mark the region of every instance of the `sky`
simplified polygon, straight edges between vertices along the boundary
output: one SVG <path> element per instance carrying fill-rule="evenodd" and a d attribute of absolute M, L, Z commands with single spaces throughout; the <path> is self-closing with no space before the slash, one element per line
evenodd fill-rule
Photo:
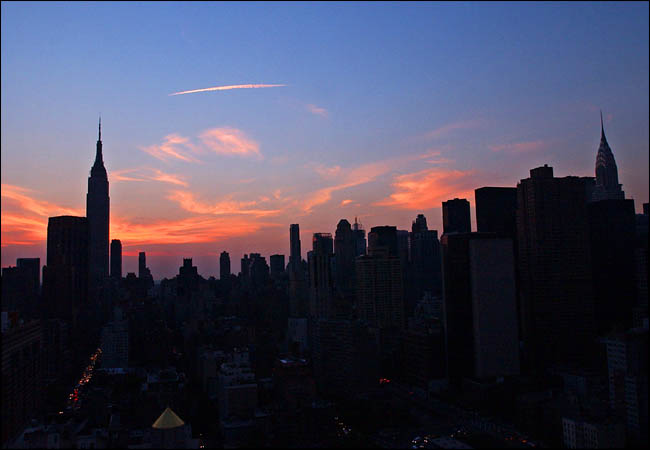
<path fill-rule="evenodd" d="M 155 280 L 176 275 L 183 259 L 191 257 L 201 276 L 219 276 L 219 253 L 228 251 L 235 274 L 245 253 L 289 254 L 289 224 L 300 223 L 303 258 L 310 249 L 313 232 L 334 232 L 339 219 L 359 220 L 368 232 L 372 226 L 392 225 L 409 230 L 417 214 L 425 214 L 430 228 L 442 232 L 441 202 L 456 197 L 470 200 L 474 230 L 474 189 L 485 186 L 514 186 L 535 167 L 549 163 L 556 176 L 593 176 L 600 135 L 600 110 L 627 198 L 633 198 L 638 213 L 649 196 L 649 48 L 648 3 L 422 3 L 359 3 L 1 2 L 1 264 L 14 266 L 18 257 L 40 257 L 45 264 L 48 216 L 84 215 L 88 175 L 94 160 L 98 119 L 101 114 L 104 161 L 110 182 L 110 238 L 123 241 L 123 272 L 137 272 L 137 252 L 144 251 Z M 181 93 L 226 85 L 238 87 Z"/>

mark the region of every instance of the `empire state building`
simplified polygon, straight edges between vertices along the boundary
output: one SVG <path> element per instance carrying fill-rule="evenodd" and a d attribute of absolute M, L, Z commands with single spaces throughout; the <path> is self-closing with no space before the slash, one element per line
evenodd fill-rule
<path fill-rule="evenodd" d="M 106 170 L 104 166 L 102 154 L 101 123 L 101 118 L 99 124 L 99 134 L 96 146 L 96 157 L 88 179 L 87 207 L 86 214 L 88 220 L 89 234 L 89 291 L 94 294 L 101 283 L 109 274 L 109 224 L 110 210 L 109 185 Z"/>

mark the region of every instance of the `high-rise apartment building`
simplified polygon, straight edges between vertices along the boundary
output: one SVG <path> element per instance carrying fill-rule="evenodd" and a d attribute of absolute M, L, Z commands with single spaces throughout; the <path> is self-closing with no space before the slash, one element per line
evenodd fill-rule
<path fill-rule="evenodd" d="M 315 233 L 313 236 L 313 249 L 309 254 L 309 273 L 310 305 L 309 312 L 312 317 L 326 319 L 332 317 L 334 313 L 333 308 L 333 292 L 334 280 L 332 266 L 334 253 L 333 252 L 333 240 L 330 233 Z"/>
<path fill-rule="evenodd" d="M 567 363 L 587 363 L 592 359 L 596 332 L 587 205 L 592 178 L 571 176 L 560 178 L 553 177 L 553 168 L 546 165 L 530 170 L 530 178 L 521 180 L 517 187 L 517 230 L 518 234 L 522 327 L 524 350 L 530 369 L 544 369 L 553 365 Z"/>
<path fill-rule="evenodd" d="M 230 258 L 228 252 L 224 251 L 220 255 L 220 280 L 225 281 L 230 279 L 231 271 Z"/>
<path fill-rule="evenodd" d="M 346 219 L 341 219 L 337 226 L 334 243 L 334 252 L 336 260 L 336 265 L 335 282 L 337 290 L 344 295 L 349 295 L 354 291 L 355 275 L 356 242 L 351 225 Z"/>

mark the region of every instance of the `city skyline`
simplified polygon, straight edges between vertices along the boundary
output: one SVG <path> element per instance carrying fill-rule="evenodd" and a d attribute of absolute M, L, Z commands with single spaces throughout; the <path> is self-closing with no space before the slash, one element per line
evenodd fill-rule
<path fill-rule="evenodd" d="M 343 46 L 343 37 L 317 27 L 307 33 L 308 41 L 290 49 L 304 56 L 320 47 L 316 37 L 320 31 L 334 42 L 322 58 L 339 58 L 328 81 L 310 72 L 330 67 L 308 57 L 314 68 L 263 68 L 241 54 L 233 67 L 213 78 L 219 58 L 198 60 L 200 70 L 184 79 L 176 69 L 139 93 L 116 78 L 138 58 L 116 54 L 108 21 L 126 10 L 124 5 L 78 7 L 67 3 L 63 9 L 78 18 L 101 12 L 99 43 L 74 43 L 63 61 L 50 62 L 54 84 L 45 84 L 43 99 L 31 96 L 44 75 L 33 71 L 38 39 L 18 30 L 17 25 L 44 23 L 58 18 L 54 7 L 2 3 L 2 266 L 14 265 L 17 257 L 44 257 L 48 217 L 63 215 L 84 216 L 85 179 L 94 158 L 93 144 L 100 107 L 104 124 L 104 157 L 110 185 L 111 209 L 110 239 L 122 240 L 123 273 L 136 272 L 138 252 L 145 251 L 155 279 L 175 276 L 183 258 L 192 258 L 202 276 L 218 276 L 220 252 L 229 252 L 235 274 L 242 254 L 289 255 L 289 224 L 300 223 L 303 259 L 315 232 L 333 233 L 339 220 L 359 218 L 366 229 L 387 224 L 408 230 L 418 214 L 425 214 L 430 228 L 442 234 L 442 201 L 465 197 L 471 204 L 472 230 L 476 230 L 474 189 L 486 186 L 515 186 L 533 167 L 549 164 L 558 176 L 593 176 L 600 135 L 599 108 L 604 110 L 604 127 L 616 161 L 626 198 L 634 199 L 637 213 L 648 200 L 648 40 L 632 39 L 648 30 L 645 4 L 617 8 L 611 5 L 515 7 L 532 30 L 495 30 L 488 19 L 504 20 L 510 14 L 503 5 L 462 5 L 453 14 L 438 5 L 361 6 L 305 5 L 247 12 L 248 18 L 261 27 L 270 26 L 259 11 L 272 12 L 275 21 L 298 14 L 304 23 L 316 25 L 315 10 L 321 12 L 357 45 Z M 215 55 L 226 48 L 209 42 L 210 35 L 188 26 L 208 19 L 198 18 L 199 11 L 221 12 L 242 22 L 239 5 L 220 5 L 166 5 L 150 11 L 149 26 L 166 23 L 173 11 L 182 13 L 183 22 L 171 53 L 176 59 L 201 55 L 193 46 L 215 45 Z M 404 16 L 416 30 L 442 37 L 425 28 L 436 12 L 452 23 L 474 23 L 487 40 L 481 50 L 455 36 L 444 49 L 434 49 L 426 39 L 414 43 L 400 35 L 408 26 L 396 24 L 376 35 L 392 13 Z M 491 76 L 470 85 L 468 79 L 488 56 L 496 69 L 515 70 L 517 65 L 488 47 L 504 39 L 502 32 L 526 41 L 509 48 L 521 58 L 540 57 L 552 69 L 547 75 L 557 83 L 529 73 L 513 73 L 510 86 L 489 69 Z M 571 20 L 555 22 L 554 10 L 570 11 L 578 31 L 571 41 L 549 35 L 548 48 L 532 42 L 545 26 L 570 30 Z M 104 68 L 93 81 L 64 76 L 65 61 L 81 64 L 87 55 L 88 67 Z M 588 35 L 598 25 L 587 21 L 600 13 L 624 17 L 604 36 Z M 59 56 L 56 44 L 86 30 L 81 19 L 68 29 L 55 31 L 49 50 Z M 347 65 L 354 62 L 377 70 L 374 83 L 368 83 Z M 164 52 L 152 54 L 151 65 L 136 76 L 137 85 L 163 61 Z M 25 97 L 40 106 L 37 127 L 28 135 L 25 128 L 35 123 L 34 111 L 24 109 Z M 368 18 L 368 35 L 354 34 L 351 19 Z M 560 66 L 582 49 L 588 53 L 570 72 Z M 251 31 L 238 46 L 254 48 L 261 38 Z M 289 38 L 296 31 L 289 22 L 285 31 L 273 33 L 271 41 Z M 602 59 L 596 67 L 611 67 L 595 75 L 588 70 L 596 53 Z M 435 58 L 445 57 L 450 65 L 437 74 Z M 392 44 L 380 53 L 372 35 Z M 138 5 L 129 7 L 137 18 L 147 7 Z M 391 80 L 397 67 L 404 79 L 400 84 Z M 568 93 L 582 75 L 588 82 Z M 86 102 L 75 96 L 97 90 Z M 394 66 L 383 62 L 383 56 L 399 59 Z M 478 10 L 487 14 L 479 20 L 471 14 Z M 628 70 L 618 75 L 616 61 Z M 472 91 L 476 101 L 464 103 Z M 346 12 L 339 18 L 334 16 L 342 7 Z M 137 22 L 124 25 L 133 32 Z M 77 80 L 77 93 L 68 88 Z"/>

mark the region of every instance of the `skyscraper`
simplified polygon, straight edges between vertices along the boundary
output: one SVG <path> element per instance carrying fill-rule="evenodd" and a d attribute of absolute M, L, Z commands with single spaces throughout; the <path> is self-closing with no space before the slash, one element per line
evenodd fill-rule
<path fill-rule="evenodd" d="M 593 200 L 612 199 L 624 199 L 624 193 L 618 181 L 618 175 L 617 166 L 613 154 L 605 136 L 602 115 L 601 111 L 601 138 L 596 160 L 595 169 L 596 180 L 593 195 Z"/>
<path fill-rule="evenodd" d="M 111 241 L 111 249 L 110 254 L 111 267 L 110 277 L 117 279 L 122 279 L 122 245 L 120 240 L 115 239 Z"/>
<path fill-rule="evenodd" d="M 345 219 L 341 219 L 337 226 L 334 243 L 334 250 L 336 261 L 336 269 L 335 280 L 337 289 L 344 294 L 350 294 L 354 289 L 355 270 L 356 244 L 352 229 L 350 223 Z"/>
<path fill-rule="evenodd" d="M 276 254 L 270 256 L 270 271 L 272 277 L 277 277 L 284 273 L 285 269 L 285 259 L 284 255 Z"/>
<path fill-rule="evenodd" d="M 86 217 L 60 216 L 49 218 L 48 223 L 47 248 L 47 264 L 43 270 L 43 286 L 44 302 L 51 316 L 75 322 L 80 311 L 87 301 L 88 289 L 88 241 L 89 237 L 88 228 L 88 221 Z"/>
<path fill-rule="evenodd" d="M 455 232 L 465 233 L 471 231 L 470 210 L 469 202 L 465 199 L 460 199 L 456 198 L 442 203 L 443 215 L 443 233 L 445 234 Z"/>
<path fill-rule="evenodd" d="M 99 125 L 99 133 L 96 148 L 96 157 L 88 179 L 87 207 L 88 231 L 89 235 L 88 239 L 89 253 L 88 257 L 89 273 L 89 287 L 93 295 L 102 282 L 109 274 L 109 225 L 110 209 L 109 186 L 106 170 L 104 166 L 102 153 L 101 124 L 101 119 Z"/>
<path fill-rule="evenodd" d="M 229 280 L 231 273 L 230 258 L 228 252 L 224 251 L 220 255 L 220 280 L 224 281 Z"/>
<path fill-rule="evenodd" d="M 410 258 L 413 277 L 412 284 L 413 290 L 412 297 L 416 300 L 420 300 L 425 290 L 435 296 L 441 295 L 442 282 L 441 277 L 441 264 L 440 247 L 437 230 L 428 230 L 427 222 L 424 215 L 418 214 L 417 218 L 413 221 L 412 230 L 409 236 L 410 240 Z"/>
<path fill-rule="evenodd" d="M 531 369 L 543 369 L 555 364 L 588 362 L 590 350 L 594 349 L 595 323 L 587 207 L 588 193 L 592 178 L 571 176 L 560 178 L 553 177 L 553 168 L 546 165 L 530 170 L 530 178 L 521 180 L 517 187 L 517 229 L 518 235 L 522 325 L 522 332 L 526 357 Z"/>
<path fill-rule="evenodd" d="M 365 230 L 364 230 L 362 225 L 358 222 L 355 216 L 355 221 L 352 227 L 352 230 L 355 241 L 355 256 L 365 255 L 367 246 Z"/>
<path fill-rule="evenodd" d="M 457 385 L 465 377 L 483 378 L 519 374 L 519 364 L 517 314 L 515 290 L 514 259 L 511 239 L 500 239 L 493 233 L 452 233 L 443 235 L 441 240 L 444 283 L 444 298 L 443 309 L 448 373 L 449 379 Z"/>
<path fill-rule="evenodd" d="M 301 256 L 301 250 L 300 235 L 299 224 L 290 224 L 290 254 L 289 263 L 294 271 L 297 271 L 302 259 Z"/>
<path fill-rule="evenodd" d="M 333 276 L 332 272 L 333 240 L 330 233 L 314 233 L 313 238 L 313 249 L 309 254 L 309 276 L 310 298 L 310 315 L 315 318 L 329 319 L 334 314 L 332 302 Z"/>

